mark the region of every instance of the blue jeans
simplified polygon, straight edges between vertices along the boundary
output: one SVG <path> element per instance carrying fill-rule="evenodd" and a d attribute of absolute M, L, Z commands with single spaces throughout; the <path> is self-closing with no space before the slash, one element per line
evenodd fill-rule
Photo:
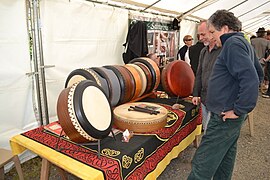
<path fill-rule="evenodd" d="M 228 119 L 224 122 L 220 116 L 216 114 L 212 113 L 209 122 L 206 133 L 202 138 L 201 143 L 194 156 L 192 162 L 192 169 L 190 174 L 187 180 L 211 180 L 213 177 L 213 180 L 230 180 L 232 175 L 233 170 L 236 156 L 237 148 L 237 141 L 239 137 L 241 128 L 244 121 L 247 115 L 243 115 L 236 119 Z"/>

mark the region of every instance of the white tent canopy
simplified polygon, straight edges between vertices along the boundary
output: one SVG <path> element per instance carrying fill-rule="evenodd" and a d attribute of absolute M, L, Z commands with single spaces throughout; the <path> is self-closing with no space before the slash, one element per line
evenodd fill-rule
<path fill-rule="evenodd" d="M 239 18 L 243 25 L 243 31 L 249 34 L 255 34 L 255 33 L 259 27 L 265 27 L 265 29 L 270 29 L 270 0 L 243 0 L 239 1 L 227 0 L 188 0 L 190 1 L 182 0 L 131 0 L 114 0 L 105 2 L 121 2 L 127 4 L 131 4 L 135 6 L 139 10 L 149 7 L 146 11 L 156 10 L 163 13 L 168 13 L 173 16 L 177 17 L 181 17 L 183 15 L 186 17 L 201 19 L 208 19 L 216 10 L 220 9 L 224 9 L 228 10 L 232 12 Z"/>

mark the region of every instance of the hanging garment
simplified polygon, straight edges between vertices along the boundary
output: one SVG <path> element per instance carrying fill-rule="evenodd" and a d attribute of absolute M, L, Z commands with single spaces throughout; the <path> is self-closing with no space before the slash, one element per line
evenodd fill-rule
<path fill-rule="evenodd" d="M 123 54 L 123 60 L 126 65 L 130 60 L 131 60 L 138 57 L 145 57 L 148 53 L 147 34 L 147 27 L 145 23 L 141 21 L 138 21 L 131 25 L 130 25 L 126 40 L 126 43 L 122 45 L 125 46 L 125 51 Z"/>

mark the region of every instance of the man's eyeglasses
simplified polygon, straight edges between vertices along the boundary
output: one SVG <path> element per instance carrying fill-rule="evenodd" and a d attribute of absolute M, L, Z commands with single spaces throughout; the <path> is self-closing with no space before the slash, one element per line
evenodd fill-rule
<path fill-rule="evenodd" d="M 194 39 L 187 39 L 184 41 L 192 41 Z"/>

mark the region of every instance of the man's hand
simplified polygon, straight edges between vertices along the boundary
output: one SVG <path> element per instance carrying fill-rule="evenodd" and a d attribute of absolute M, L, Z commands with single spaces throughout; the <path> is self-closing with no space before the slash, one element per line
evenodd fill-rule
<path fill-rule="evenodd" d="M 231 111 L 223 112 L 222 111 L 221 116 L 223 116 L 223 121 L 226 121 L 227 118 L 234 119 L 238 118 L 240 116 L 235 115 L 233 110 L 229 110 Z"/>
<path fill-rule="evenodd" d="M 200 97 L 194 97 L 192 98 L 192 102 L 194 105 L 198 105 L 200 102 Z"/>

